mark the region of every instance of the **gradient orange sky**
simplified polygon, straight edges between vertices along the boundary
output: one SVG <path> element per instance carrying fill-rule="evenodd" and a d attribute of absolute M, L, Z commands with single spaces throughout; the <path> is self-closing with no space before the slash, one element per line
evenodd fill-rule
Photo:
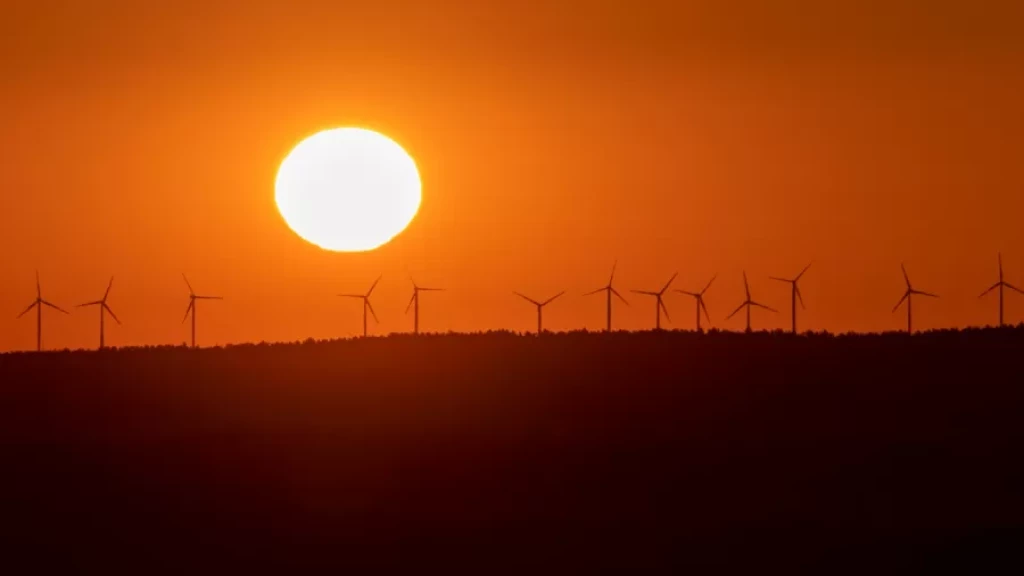
<path fill-rule="evenodd" d="M 741 329 L 743 318 L 723 319 L 742 299 L 741 270 L 747 269 L 755 298 L 780 309 L 781 314 L 754 312 L 755 328 L 788 327 L 788 288 L 766 277 L 793 274 L 814 260 L 802 287 L 809 309 L 801 316 L 804 328 L 871 331 L 903 328 L 906 315 L 890 313 L 902 293 L 901 260 L 918 286 L 943 297 L 915 305 L 915 328 L 958 327 L 995 322 L 997 301 L 976 296 L 996 280 L 996 252 L 1003 251 L 1008 281 L 1024 286 L 1024 9 L 1019 2 L 647 2 L 307 1 L 13 1 L 0 20 L 0 191 L 0 317 L 0 351 L 34 347 L 34 320 L 14 318 L 34 297 L 34 270 L 41 272 L 45 297 L 65 307 L 100 298 L 110 274 L 116 277 L 110 303 L 125 325 L 108 324 L 108 345 L 179 344 L 187 340 L 185 271 L 199 291 L 227 297 L 200 308 L 200 345 L 353 336 L 361 330 L 360 304 L 333 295 L 363 290 L 382 272 L 374 303 L 382 322 L 370 332 L 411 331 L 409 274 L 449 292 L 423 295 L 424 330 L 534 329 L 535 311 L 511 290 L 543 298 L 565 289 L 568 295 L 545 310 L 547 329 L 602 328 L 603 300 L 580 295 L 604 284 L 613 260 L 619 259 L 619 289 L 655 289 L 678 270 L 677 288 L 694 289 L 720 274 L 706 299 L 716 328 Z M 389 245 L 368 254 L 334 254 L 307 244 L 287 228 L 274 205 L 273 182 L 279 163 L 297 142 L 316 131 L 347 124 L 379 130 L 401 143 L 418 161 L 425 190 L 420 214 L 408 230 Z M 98 327 L 94 308 L 67 317 L 46 314 L 46 347 L 95 347 Z M 628 294 L 632 306 L 616 308 L 616 326 L 636 330 L 653 325 L 653 302 Z M 667 299 L 674 329 L 693 327 L 693 300 L 675 293 Z M 1007 294 L 1007 321 L 1024 321 L 1024 297 Z"/>

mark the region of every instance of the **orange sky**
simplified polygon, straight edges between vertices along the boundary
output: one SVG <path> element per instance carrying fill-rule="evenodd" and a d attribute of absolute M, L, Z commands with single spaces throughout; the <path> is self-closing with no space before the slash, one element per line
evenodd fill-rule
<path fill-rule="evenodd" d="M 814 259 L 802 287 L 808 306 L 802 326 L 836 331 L 901 329 L 906 316 L 889 312 L 904 290 L 898 264 L 904 260 L 916 284 L 944 298 L 915 305 L 915 327 L 956 327 L 995 321 L 996 300 L 977 301 L 976 294 L 995 281 L 996 251 L 1003 250 L 1008 281 L 1024 284 L 1024 35 L 1019 33 L 1024 11 L 1019 2 L 837 2 L 824 9 L 815 2 L 557 2 L 396 1 L 92 2 L 14 0 L 0 20 L 0 191 L 0 312 L 0 351 L 34 347 L 34 321 L 15 317 L 33 298 L 35 269 L 42 273 L 44 296 L 65 307 L 99 298 L 111 273 L 116 277 L 110 303 L 125 325 L 108 325 L 108 345 L 180 343 L 187 340 L 185 271 L 199 291 L 227 297 L 200 308 L 200 345 L 350 336 L 361 330 L 359 304 L 333 294 L 363 290 L 383 272 L 374 303 L 382 321 L 375 333 L 410 330 L 408 273 L 450 292 L 424 295 L 422 324 L 426 330 L 533 329 L 534 309 L 511 294 L 516 289 L 540 299 L 567 289 L 569 293 L 545 311 L 545 326 L 555 330 L 603 327 L 603 301 L 579 295 L 602 285 L 615 258 L 620 260 L 619 290 L 654 289 L 679 270 L 678 288 L 694 289 L 720 273 L 707 298 L 715 326 L 739 330 L 743 318 L 723 319 L 742 299 L 741 270 L 747 269 L 755 297 L 784 313 L 754 313 L 755 328 L 788 326 L 788 289 L 766 276 L 792 274 Z M 315 131 L 344 124 L 376 128 L 398 141 L 417 159 L 425 189 L 420 214 L 404 235 L 372 254 L 331 254 L 307 244 L 287 229 L 272 200 L 275 169 L 292 146 Z M 93 308 L 68 317 L 46 316 L 45 346 L 52 348 L 96 346 L 97 318 Z M 616 308 L 616 326 L 643 329 L 653 324 L 653 303 L 629 294 L 632 306 Z M 667 299 L 675 328 L 692 328 L 692 300 L 675 293 Z M 1024 296 L 1007 295 L 1007 320 L 1024 322 Z"/>

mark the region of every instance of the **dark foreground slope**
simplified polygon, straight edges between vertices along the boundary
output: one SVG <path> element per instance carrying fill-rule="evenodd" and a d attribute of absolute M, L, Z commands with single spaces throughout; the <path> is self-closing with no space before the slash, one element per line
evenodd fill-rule
<path fill-rule="evenodd" d="M 434 574 L 440 566 L 486 573 L 663 573 L 685 567 L 833 573 L 958 567 L 973 572 L 997 562 L 1012 562 L 1024 540 L 1024 329 L 847 337 L 665 333 L 403 337 L 283 346 L 248 346 L 194 351 L 179 348 L 0 356 L 0 521 L 4 562 L 35 569 L 133 567 L 136 573 L 238 571 L 255 568 L 304 573 L 324 565 L 371 574 L 393 569 Z"/>

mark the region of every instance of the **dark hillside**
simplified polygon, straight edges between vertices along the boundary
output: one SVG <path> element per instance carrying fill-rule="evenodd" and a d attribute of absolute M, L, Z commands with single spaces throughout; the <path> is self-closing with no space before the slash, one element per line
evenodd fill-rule
<path fill-rule="evenodd" d="M 681 568 L 863 573 L 942 568 L 977 572 L 1014 559 L 1024 537 L 1024 328 L 877 336 L 812 336 L 667 333 L 566 334 L 526 337 L 504 334 L 424 336 L 216 349 L 158 348 L 0 356 L 0 512 L 4 557 L 39 572 L 72 567 L 133 567 L 137 573 L 303 569 L 324 566 L 370 574 L 392 569 L 432 573 L 442 566 L 484 573 L 662 573 Z"/>

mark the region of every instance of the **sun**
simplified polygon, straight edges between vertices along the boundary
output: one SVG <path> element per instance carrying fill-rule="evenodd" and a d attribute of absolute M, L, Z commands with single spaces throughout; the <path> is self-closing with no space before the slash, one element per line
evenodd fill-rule
<path fill-rule="evenodd" d="M 384 135 L 367 129 L 348 127 L 322 131 L 305 139 L 292 150 L 280 166 L 275 183 L 275 197 L 279 211 L 290 228 L 303 239 L 326 250 L 344 252 L 356 252 L 373 250 L 389 242 L 409 225 L 418 211 L 421 201 L 421 183 L 415 161 L 399 144 Z"/>

